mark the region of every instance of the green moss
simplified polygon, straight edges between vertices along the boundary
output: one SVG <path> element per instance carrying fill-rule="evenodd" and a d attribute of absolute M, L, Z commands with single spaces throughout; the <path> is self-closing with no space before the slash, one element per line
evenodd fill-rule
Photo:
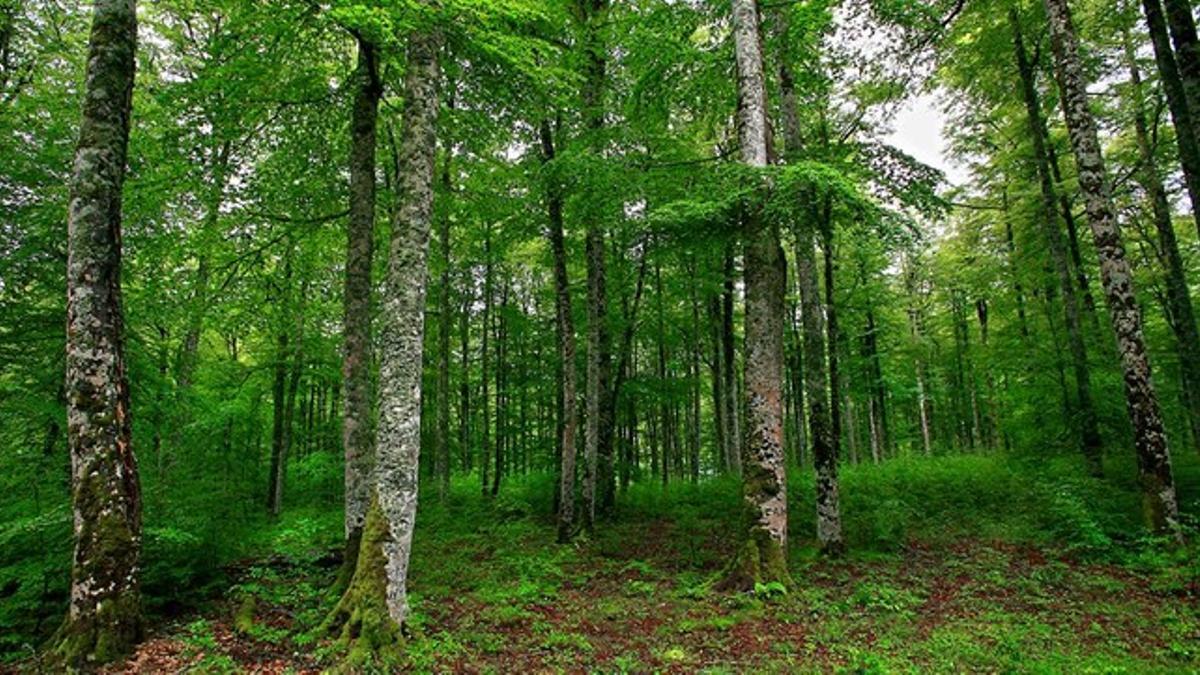
<path fill-rule="evenodd" d="M 368 510 L 353 576 L 340 600 L 324 623 L 326 633 L 337 635 L 336 650 L 345 653 L 343 661 L 335 667 L 335 671 L 356 672 L 372 664 L 389 661 L 401 653 L 404 643 L 403 629 L 392 620 L 385 601 L 387 584 L 385 561 L 382 547 L 388 533 L 386 520 L 377 502 L 373 500 Z"/>
<path fill-rule="evenodd" d="M 118 660 L 129 654 L 143 636 L 139 601 L 136 593 L 131 592 L 99 603 L 94 613 L 84 614 L 73 620 L 69 616 L 48 643 L 47 659 L 54 667 L 73 672 L 93 670 L 98 666 Z"/>
<path fill-rule="evenodd" d="M 256 606 L 256 600 L 254 596 L 250 594 L 246 594 L 235 613 L 233 622 L 235 631 L 243 635 L 247 635 L 253 632 Z"/>
<path fill-rule="evenodd" d="M 740 592 L 751 592 L 758 584 L 779 583 L 789 588 L 792 584 L 786 563 L 786 558 L 781 546 L 770 535 L 767 531 L 760 528 L 753 528 L 745 541 L 725 571 L 722 579 L 717 585 L 717 590 Z"/>

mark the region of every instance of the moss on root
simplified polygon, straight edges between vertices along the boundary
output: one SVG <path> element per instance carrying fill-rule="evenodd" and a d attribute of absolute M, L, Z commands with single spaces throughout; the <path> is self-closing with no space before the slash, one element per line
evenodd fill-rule
<path fill-rule="evenodd" d="M 130 654 L 143 635 L 139 601 L 136 593 L 131 593 L 98 603 L 94 613 L 75 618 L 68 617 L 49 641 L 45 660 L 56 670 L 72 672 L 90 672 L 105 664 L 121 659 Z"/>
<path fill-rule="evenodd" d="M 781 546 L 767 531 L 760 528 L 755 528 L 750 531 L 750 535 L 738 550 L 721 580 L 716 586 L 717 590 L 737 592 L 753 592 L 758 584 L 780 583 L 789 588 L 793 585 L 786 564 L 786 557 Z"/>
<path fill-rule="evenodd" d="M 343 660 L 331 670 L 338 672 L 357 672 L 372 665 L 389 662 L 401 654 L 405 639 L 403 629 L 390 617 L 386 599 L 387 581 L 383 545 L 388 535 L 388 524 L 376 501 L 372 501 L 364 525 L 353 575 L 349 581 L 341 598 L 324 623 L 327 633 L 337 636 L 336 649 L 345 654 Z"/>

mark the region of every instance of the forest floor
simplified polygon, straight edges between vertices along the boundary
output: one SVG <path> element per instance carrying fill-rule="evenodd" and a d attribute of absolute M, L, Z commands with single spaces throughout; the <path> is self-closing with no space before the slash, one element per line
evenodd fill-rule
<path fill-rule="evenodd" d="M 1128 523 L 1110 515 L 1134 512 L 1123 490 L 1104 483 L 1069 485 L 1055 475 L 1044 490 L 1021 466 L 970 458 L 847 472 L 843 504 L 850 553 L 841 559 L 826 559 L 812 548 L 807 478 L 800 476 L 793 494 L 792 589 L 765 588 L 741 596 L 712 590 L 736 541 L 737 483 L 637 487 L 622 498 L 616 515 L 570 545 L 555 544 L 548 481 L 514 484 L 494 500 L 481 498 L 475 483 L 457 482 L 447 505 L 423 501 L 414 543 L 410 582 L 413 636 L 399 661 L 380 665 L 378 672 L 856 672 L 1200 672 L 1200 569 L 1195 546 L 1173 550 L 1133 538 L 1117 542 L 1107 532 L 1126 532 Z M 319 627 L 335 600 L 330 591 L 338 570 L 339 512 L 326 507 L 294 510 L 264 529 L 259 554 L 229 564 L 201 602 L 159 605 L 148 638 L 129 661 L 109 667 L 108 673 L 317 673 L 337 663 L 340 655 Z M 1188 469 L 1185 491 L 1190 514 L 1200 503 L 1200 473 Z"/>
<path fill-rule="evenodd" d="M 1145 573 L 1133 566 L 1084 561 L 1051 549 L 969 537 L 935 543 L 911 540 L 890 553 L 853 553 L 841 560 L 828 560 L 803 547 L 793 549 L 794 589 L 783 595 L 774 588 L 740 596 L 714 592 L 708 588 L 728 550 L 723 532 L 700 521 L 683 524 L 662 519 L 609 523 L 601 535 L 566 546 L 555 545 L 551 523 L 521 514 L 504 515 L 503 504 L 493 520 L 434 534 L 432 526 L 419 530 L 411 580 L 415 635 L 397 668 L 421 672 L 895 672 L 899 671 L 1076 672 L 1179 672 L 1200 669 L 1200 606 L 1196 579 L 1181 571 Z M 235 586 L 203 610 L 161 625 L 130 660 L 108 672 L 319 672 L 335 658 L 325 637 L 313 633 L 330 606 L 327 590 L 337 569 L 330 555 L 302 560 L 278 557 L 243 562 L 229 570 Z"/>

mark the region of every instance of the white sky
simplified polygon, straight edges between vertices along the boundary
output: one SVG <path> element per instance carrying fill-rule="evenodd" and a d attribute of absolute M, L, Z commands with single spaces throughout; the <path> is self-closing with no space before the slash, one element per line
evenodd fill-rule
<path fill-rule="evenodd" d="M 943 134 L 946 118 L 936 104 L 936 94 L 923 94 L 907 100 L 895 116 L 893 123 L 893 132 L 885 139 L 888 143 L 908 153 L 920 161 L 945 172 L 948 182 L 956 186 L 964 184 L 967 179 L 967 172 L 950 161 L 947 144 Z"/>

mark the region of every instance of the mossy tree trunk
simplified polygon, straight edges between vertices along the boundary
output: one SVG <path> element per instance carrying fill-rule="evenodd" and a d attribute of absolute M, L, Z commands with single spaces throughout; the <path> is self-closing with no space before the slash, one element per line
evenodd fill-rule
<path fill-rule="evenodd" d="M 136 10 L 134 0 L 96 0 L 89 44 L 84 107 L 71 178 L 68 218 L 66 399 L 68 439 L 71 457 L 75 541 L 68 615 L 50 645 L 55 657 L 68 669 L 90 669 L 125 655 L 142 636 L 138 577 L 141 545 L 141 498 L 137 467 L 131 444 L 128 385 L 123 354 L 123 321 L 120 284 L 122 191 L 128 146 L 137 36 Z"/>
<path fill-rule="evenodd" d="M 349 649 L 349 664 L 376 657 L 380 650 L 399 642 L 409 613 L 407 580 L 417 502 L 425 303 L 428 277 L 428 250 L 431 231 L 438 95 L 440 35 L 428 32 L 415 32 L 409 35 L 404 90 L 404 129 L 398 153 L 398 197 L 393 222 L 389 264 L 383 300 L 384 324 L 380 340 L 379 419 L 376 438 L 376 462 L 372 481 L 375 494 L 366 518 L 354 575 L 331 620 Z"/>

